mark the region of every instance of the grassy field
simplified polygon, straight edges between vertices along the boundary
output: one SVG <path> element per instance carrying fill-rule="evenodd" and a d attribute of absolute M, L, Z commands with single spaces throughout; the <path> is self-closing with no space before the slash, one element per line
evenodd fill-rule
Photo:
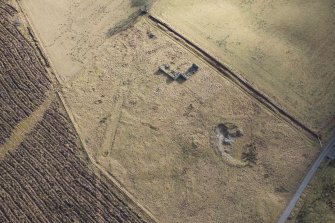
<path fill-rule="evenodd" d="M 106 35 L 110 29 L 116 27 L 117 14 L 96 12 L 101 6 L 113 1 L 99 1 L 89 6 L 88 1 L 80 1 L 84 4 L 74 4 L 74 1 L 48 4 L 75 5 L 68 15 L 65 10 L 47 14 L 36 1 L 26 1 L 23 6 L 42 42 L 61 80 L 63 96 L 72 114 L 82 140 L 89 155 L 111 175 L 161 222 L 274 222 L 290 199 L 307 168 L 315 158 L 319 151 L 317 145 L 310 141 L 301 133 L 267 109 L 196 56 L 191 53 L 145 19 L 141 18 L 127 29 L 110 36 Z M 172 68 L 181 71 L 185 70 L 195 62 L 201 69 L 186 82 L 171 80 L 157 69 L 163 64 L 170 64 Z M 243 129 L 243 136 L 239 137 L 233 145 L 223 145 L 216 128 L 225 125 Z M 135 11 L 134 2 L 122 1 L 121 6 L 126 7 L 130 14 Z M 51 31 L 47 23 L 61 24 L 58 28 Z M 78 27 L 64 32 L 62 27 Z M 77 66 L 76 58 L 84 58 Z M 106 21 L 99 24 L 95 26 L 93 21 Z M 79 18 L 73 23 L 71 19 L 64 18 Z M 86 2 L 87 10 L 82 10 Z"/>
<path fill-rule="evenodd" d="M 97 0 L 93 2 L 89 0 L 61 0 L 57 1 L 47 0 L 27 0 L 21 1 L 24 11 L 28 16 L 33 27 L 39 27 L 35 30 L 38 34 L 55 68 L 60 75 L 60 80 L 66 82 L 78 73 L 92 58 L 96 51 L 96 48 L 102 44 L 110 35 L 118 31 L 132 19 L 136 16 L 138 11 L 141 6 L 150 1 L 142 1 L 134 0 L 130 1 L 118 0 Z"/>
<path fill-rule="evenodd" d="M 86 69 L 64 88 L 64 94 L 89 151 L 94 158 L 162 222 L 239 222 L 243 221 L 256 222 L 270 222 L 275 221 L 301 178 L 318 151 L 317 146 L 311 143 L 301 134 L 274 115 L 212 69 L 145 21 L 141 20 L 134 27 L 116 35 L 98 49 L 100 55 L 88 65 Z M 234 145 L 222 153 L 218 149 L 215 128 L 221 123 L 232 123 L 244 130 L 244 136 L 238 139 Z M 193 63 L 200 65 L 200 71 L 187 82 L 174 82 L 158 71 L 158 67 L 167 62 L 176 69 L 183 71 Z M 242 158 L 250 144 L 254 144 L 257 152 L 257 165 L 246 166 Z M 150 38 L 150 34 L 154 34 L 155 38 Z"/>
<path fill-rule="evenodd" d="M 335 101 L 334 79 L 335 63 L 335 16 L 333 12 L 335 5 L 332 0 L 322 1 L 304 1 L 300 0 L 288 1 L 256 0 L 252 1 L 240 0 L 227 0 L 223 1 L 213 0 L 187 0 L 183 1 L 174 0 L 170 1 L 157 1 L 151 13 L 163 20 L 207 51 L 214 55 L 224 62 L 241 72 L 246 79 L 278 102 L 291 113 L 313 130 L 326 132 L 330 128 L 334 127 Z"/>

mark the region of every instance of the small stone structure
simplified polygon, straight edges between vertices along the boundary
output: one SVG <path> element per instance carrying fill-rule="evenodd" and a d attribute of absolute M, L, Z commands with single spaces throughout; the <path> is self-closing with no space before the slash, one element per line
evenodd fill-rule
<path fill-rule="evenodd" d="M 176 80 L 181 77 L 186 80 L 188 79 L 194 74 L 198 71 L 199 67 L 195 64 L 193 63 L 191 67 L 185 72 L 184 73 L 178 72 L 175 71 L 170 68 L 170 66 L 165 64 L 159 67 L 159 70 L 166 74 L 167 75 L 174 80 Z"/>
<path fill-rule="evenodd" d="M 191 67 L 185 72 L 180 75 L 186 80 L 190 78 L 189 77 L 196 73 L 198 71 L 199 67 L 195 64 L 193 63 Z"/>
<path fill-rule="evenodd" d="M 243 130 L 231 123 L 226 123 L 224 124 L 222 123 L 217 126 L 217 134 L 221 135 L 220 137 L 223 145 L 232 145 L 235 141 L 235 139 L 243 136 L 244 135 Z"/>

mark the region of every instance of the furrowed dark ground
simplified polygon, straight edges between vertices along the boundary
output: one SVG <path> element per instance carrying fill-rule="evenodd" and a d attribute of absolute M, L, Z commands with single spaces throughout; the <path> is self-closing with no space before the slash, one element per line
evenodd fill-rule
<path fill-rule="evenodd" d="M 124 196 L 115 185 L 91 165 L 84 150 L 81 145 L 77 134 L 59 98 L 50 96 L 55 94 L 51 79 L 31 41 L 25 37 L 15 25 L 15 18 L 17 11 L 11 6 L 0 0 L 0 131 L 0 153 L 6 152 L 0 159 L 0 222 L 144 222 L 148 219 L 132 202 Z M 46 100 L 51 100 L 51 105 L 46 109 L 41 117 L 31 128 L 17 148 L 10 148 L 9 152 L 1 151 L 12 139 L 16 126 L 33 114 Z"/>
<path fill-rule="evenodd" d="M 1 205 L 0 214 L 0 222 L 20 222 L 24 221 L 39 222 L 71 222 L 75 221 L 84 222 L 142 222 L 142 220 L 128 208 L 126 204 L 119 199 L 112 191 L 105 179 L 97 177 L 93 172 L 89 170 L 86 163 L 77 157 L 79 148 L 76 142 L 77 138 L 76 134 L 70 125 L 67 117 L 60 109 L 61 105 L 56 100 L 45 113 L 43 118 L 35 127 L 17 149 L 7 154 L 0 164 L 0 201 Z"/>
<path fill-rule="evenodd" d="M 0 144 L 4 144 L 6 140 L 10 137 L 10 134 L 16 125 L 21 121 L 26 118 L 36 109 L 42 104 L 46 97 L 46 95 L 51 86 L 51 82 L 47 75 L 47 71 L 46 70 L 39 60 L 35 50 L 29 42 L 15 26 L 14 21 L 14 17 L 17 13 L 14 8 L 0 1 L 0 69 L 1 73 L 0 78 L 0 108 L 1 112 L 0 121 Z"/>

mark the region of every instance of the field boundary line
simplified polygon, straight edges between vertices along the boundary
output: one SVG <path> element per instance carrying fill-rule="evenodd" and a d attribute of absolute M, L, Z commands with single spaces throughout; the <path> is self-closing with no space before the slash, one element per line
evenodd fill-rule
<path fill-rule="evenodd" d="M 43 42 L 36 33 L 38 33 L 35 28 L 34 24 L 29 18 L 29 17 L 22 6 L 21 5 L 20 0 L 14 0 L 19 8 L 20 13 L 22 14 L 28 25 L 27 27 L 28 33 L 31 39 L 34 43 L 35 47 L 39 53 L 41 58 L 38 59 L 42 60 L 45 64 L 46 68 L 51 78 L 55 78 L 56 79 L 56 83 L 53 80 L 53 84 L 58 84 L 55 87 L 56 91 L 60 90 L 57 88 L 62 88 L 63 84 L 65 84 L 61 77 L 59 76 L 55 67 L 52 62 L 48 58 L 48 52 L 45 47 L 44 48 Z"/>
<path fill-rule="evenodd" d="M 315 141 L 319 141 L 319 135 L 286 111 L 284 108 L 265 94 L 257 89 L 250 83 L 238 72 L 225 63 L 221 62 L 213 56 L 188 39 L 166 23 L 150 14 L 147 14 L 147 18 L 151 21 L 155 23 L 158 27 L 167 33 L 174 36 L 174 40 L 175 39 L 197 54 L 222 75 L 238 85 L 246 92 L 273 112 L 288 122 L 292 125 L 293 123 L 296 128 L 301 129 L 310 136 L 312 136 Z"/>

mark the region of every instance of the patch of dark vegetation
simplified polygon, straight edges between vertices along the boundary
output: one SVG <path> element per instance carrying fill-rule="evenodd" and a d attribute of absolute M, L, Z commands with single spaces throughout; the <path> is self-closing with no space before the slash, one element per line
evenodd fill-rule
<path fill-rule="evenodd" d="M 106 36 L 109 37 L 126 30 L 131 27 L 136 22 L 139 17 L 145 14 L 149 11 L 151 4 L 152 1 L 150 0 L 132 0 L 131 2 L 131 6 L 133 7 L 137 7 L 138 9 L 131 15 L 126 19 L 123 20 L 118 23 L 113 27 L 110 28 L 107 32 Z"/>
<path fill-rule="evenodd" d="M 252 143 L 247 145 L 245 150 L 242 154 L 242 160 L 246 162 L 250 165 L 255 165 L 257 161 L 257 152 L 255 144 Z"/>
<path fill-rule="evenodd" d="M 113 27 L 112 27 L 107 31 L 106 35 L 108 38 L 113 36 L 116 35 L 116 34 L 126 30 L 129 28 L 131 28 L 133 25 L 142 14 L 142 11 L 140 10 L 138 10 L 135 12 L 126 19 L 121 21 L 118 23 Z"/>
<path fill-rule="evenodd" d="M 285 187 L 281 185 L 282 186 L 277 187 L 275 190 L 276 192 L 281 193 L 285 193 L 289 192 Z"/>
<path fill-rule="evenodd" d="M 141 7 L 149 4 L 150 1 L 148 0 L 131 0 L 131 3 L 132 7 Z"/>

